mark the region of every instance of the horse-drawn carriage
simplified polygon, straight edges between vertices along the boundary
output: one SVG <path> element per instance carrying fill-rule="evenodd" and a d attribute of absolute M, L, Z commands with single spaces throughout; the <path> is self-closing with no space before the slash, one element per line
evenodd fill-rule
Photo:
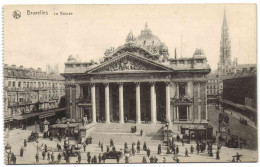
<path fill-rule="evenodd" d="M 38 133 L 36 132 L 32 132 L 28 138 L 28 142 L 33 142 L 37 140 L 38 138 Z"/>
<path fill-rule="evenodd" d="M 109 151 L 111 152 L 106 152 L 102 154 L 104 155 L 106 159 L 116 159 L 122 157 L 122 152 L 118 151 Z"/>

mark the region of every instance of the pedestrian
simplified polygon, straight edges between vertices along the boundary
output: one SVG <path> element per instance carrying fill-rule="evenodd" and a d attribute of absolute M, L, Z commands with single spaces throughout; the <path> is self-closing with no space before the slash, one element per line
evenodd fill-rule
<path fill-rule="evenodd" d="M 88 152 L 87 155 L 87 160 L 90 165 L 91 157 L 90 152 Z"/>
<path fill-rule="evenodd" d="M 193 144 L 192 146 L 191 144 L 190 151 L 192 155 L 194 151 L 194 149 Z"/>
<path fill-rule="evenodd" d="M 143 150 L 146 151 L 147 150 L 147 146 L 145 141 L 143 145 Z"/>
<path fill-rule="evenodd" d="M 91 160 L 91 164 L 94 164 L 94 157 L 92 157 Z"/>
<path fill-rule="evenodd" d="M 23 147 L 21 147 L 20 152 L 20 157 L 23 157 L 24 150 Z"/>
<path fill-rule="evenodd" d="M 81 161 L 81 155 L 79 153 L 78 158 L 78 162 L 80 165 Z"/>
<path fill-rule="evenodd" d="M 57 158 L 60 163 L 61 159 L 61 154 L 59 153 L 57 157 Z"/>
<path fill-rule="evenodd" d="M 159 144 L 158 147 L 158 154 L 161 154 L 161 144 Z"/>
<path fill-rule="evenodd" d="M 232 162 L 235 162 L 235 157 L 233 157 Z"/>
<path fill-rule="evenodd" d="M 44 148 L 45 152 L 47 152 L 48 151 L 47 146 L 45 143 Z"/>
<path fill-rule="evenodd" d="M 217 150 L 216 155 L 216 159 L 219 160 L 220 159 L 220 155 L 218 154 L 220 154 L 219 150 Z"/>
<path fill-rule="evenodd" d="M 94 164 L 97 164 L 97 158 L 95 154 L 93 158 L 94 160 Z"/>
<path fill-rule="evenodd" d="M 153 156 L 151 156 L 150 159 L 150 163 L 153 163 L 154 161 Z"/>
<path fill-rule="evenodd" d="M 116 158 L 117 162 L 118 164 L 120 160 L 120 156 L 117 156 Z"/>
<path fill-rule="evenodd" d="M 184 146 L 184 142 L 182 138 L 181 140 L 182 144 L 182 146 Z"/>
<path fill-rule="evenodd" d="M 83 147 L 84 153 L 86 150 L 86 145 L 87 144 L 83 143 Z"/>
<path fill-rule="evenodd" d="M 140 136 L 144 135 L 143 134 L 143 130 L 141 128 L 140 132 Z"/>
<path fill-rule="evenodd" d="M 136 151 L 134 147 L 132 149 L 132 155 L 135 156 Z"/>
<path fill-rule="evenodd" d="M 101 152 L 103 152 L 103 143 L 101 143 Z"/>
<path fill-rule="evenodd" d="M 49 161 L 50 159 L 50 153 L 48 151 L 47 155 Z"/>
<path fill-rule="evenodd" d="M 107 146 L 107 152 L 109 152 L 109 146 Z"/>
<path fill-rule="evenodd" d="M 150 150 L 151 149 L 147 148 L 147 156 L 150 157 Z"/>
<path fill-rule="evenodd" d="M 27 147 L 27 141 L 28 140 L 24 139 L 24 147 Z"/>
<path fill-rule="evenodd" d="M 176 163 L 179 163 L 180 161 L 178 157 L 176 157 Z"/>
<path fill-rule="evenodd" d="M 198 143 L 197 142 L 196 151 L 197 149 L 197 154 L 199 154 L 200 148 Z"/>
<path fill-rule="evenodd" d="M 42 159 L 45 160 L 45 159 L 46 154 L 44 150 L 42 153 Z"/>
<path fill-rule="evenodd" d="M 179 152 L 179 148 L 177 144 L 176 151 L 177 156 Z"/>
<path fill-rule="evenodd" d="M 105 163 L 106 158 L 104 154 L 103 153 L 102 158 L 103 163 Z"/>
<path fill-rule="evenodd" d="M 128 156 L 125 156 L 125 163 L 129 163 L 129 159 Z"/>
<path fill-rule="evenodd" d="M 140 145 L 137 145 L 137 153 L 140 153 Z"/>
<path fill-rule="evenodd" d="M 100 140 L 98 144 L 98 145 L 100 149 L 101 144 Z"/>
<path fill-rule="evenodd" d="M 100 153 L 98 157 L 99 163 L 101 163 L 102 159 L 102 157 Z"/>
<path fill-rule="evenodd" d="M 186 147 L 185 152 L 185 157 L 188 157 L 188 149 Z"/>
<path fill-rule="evenodd" d="M 154 158 L 154 163 L 158 163 L 158 159 L 155 155 Z"/>
<path fill-rule="evenodd" d="M 167 158 L 163 157 L 163 163 L 166 163 L 166 159 Z"/>
<path fill-rule="evenodd" d="M 146 157 L 144 155 L 143 158 L 142 163 L 147 163 Z"/>
<path fill-rule="evenodd" d="M 17 156 L 13 155 L 13 164 L 16 164 L 16 157 Z"/>
<path fill-rule="evenodd" d="M 110 139 L 110 147 L 113 147 L 114 145 L 114 143 L 112 139 Z"/>
<path fill-rule="evenodd" d="M 177 136 L 177 140 L 179 143 L 180 139 L 180 136 L 178 134 Z"/>
<path fill-rule="evenodd" d="M 127 141 L 126 143 L 125 141 L 124 146 L 125 149 L 128 148 Z"/>
<path fill-rule="evenodd" d="M 54 158 L 54 153 L 52 152 L 51 156 L 51 160 L 54 161 L 54 160 L 55 156 Z"/>
<path fill-rule="evenodd" d="M 140 141 L 138 139 L 137 143 L 137 147 L 139 145 L 140 147 Z"/>
<path fill-rule="evenodd" d="M 39 157 L 37 153 L 36 153 L 35 157 L 36 159 L 37 164 L 39 161 Z"/>

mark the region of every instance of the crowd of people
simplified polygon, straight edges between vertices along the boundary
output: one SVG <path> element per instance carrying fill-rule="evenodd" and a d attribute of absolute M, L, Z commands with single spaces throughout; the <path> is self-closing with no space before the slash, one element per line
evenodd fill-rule
<path fill-rule="evenodd" d="M 71 147 L 65 139 L 62 146 L 62 139 L 57 139 L 57 149 L 49 148 L 46 143 L 41 149 L 37 149 L 37 153 L 35 155 L 35 162 L 39 164 L 41 160 L 46 160 L 50 163 L 61 163 L 63 157 L 66 163 L 71 163 L 71 159 L 72 155 L 76 155 L 77 159 L 76 163 L 82 163 L 82 156 L 84 156 L 89 164 L 105 163 L 108 157 L 108 153 L 112 155 L 112 159 L 116 159 L 116 163 L 120 163 L 120 159 L 124 159 L 124 163 L 128 163 L 134 160 L 136 155 L 142 156 L 142 163 L 156 163 L 161 162 L 166 163 L 166 156 L 170 154 L 173 161 L 168 162 L 180 162 L 180 157 L 191 157 L 195 150 L 197 151 L 197 155 L 207 152 L 208 156 L 213 157 L 213 143 L 205 140 L 200 140 L 196 141 L 196 145 L 194 146 L 191 144 L 189 148 L 185 147 L 185 143 L 183 139 L 178 135 L 175 137 L 171 137 L 167 142 L 166 146 L 162 146 L 162 144 L 158 144 L 157 150 L 153 150 L 153 155 L 151 149 L 145 141 L 141 141 L 139 140 L 135 143 L 131 143 L 129 148 L 127 141 L 125 142 L 121 150 L 117 151 L 114 141 L 110 138 L 109 144 L 105 145 L 105 144 L 99 141 L 98 143 L 98 147 L 100 150 L 100 154 L 91 154 L 91 152 L 87 150 L 87 145 L 92 144 L 92 138 L 93 137 L 89 136 L 81 143 L 79 148 Z M 217 142 L 215 154 L 216 160 L 221 160 L 220 152 L 222 145 Z M 23 146 L 20 150 L 20 157 L 24 157 L 24 151 L 28 144 L 25 138 Z M 236 155 L 232 156 L 232 162 L 237 162 L 241 161 L 241 156 L 238 152 Z M 10 155 L 10 162 L 16 165 L 16 157 L 13 151 Z M 144 131 L 141 128 L 140 133 L 140 137 L 143 136 Z M 141 151 L 147 155 L 145 156 L 141 155 Z M 161 159 L 157 157 L 161 157 Z"/>

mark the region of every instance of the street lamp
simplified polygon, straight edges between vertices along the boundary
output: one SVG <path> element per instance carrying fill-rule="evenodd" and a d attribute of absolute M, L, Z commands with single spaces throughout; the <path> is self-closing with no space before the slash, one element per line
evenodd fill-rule
<path fill-rule="evenodd" d="M 70 122 L 67 122 L 68 128 L 68 147 L 69 145 L 69 126 Z"/>
<path fill-rule="evenodd" d="M 7 146 L 6 144 L 5 148 L 7 155 L 8 160 L 8 164 L 10 164 L 10 157 L 11 151 L 11 147 L 9 143 L 7 143 Z"/>

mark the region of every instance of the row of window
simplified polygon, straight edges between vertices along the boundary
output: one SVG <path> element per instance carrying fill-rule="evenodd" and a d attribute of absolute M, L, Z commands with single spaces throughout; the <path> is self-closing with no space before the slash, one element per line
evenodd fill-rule
<path fill-rule="evenodd" d="M 34 88 L 38 87 L 39 88 L 41 87 L 56 88 L 59 86 L 61 87 L 65 87 L 64 84 L 65 83 L 51 83 L 47 84 L 47 82 L 38 82 L 38 85 L 37 82 L 24 82 L 18 81 L 20 82 L 12 81 L 8 81 L 8 87 L 19 88 Z"/>

